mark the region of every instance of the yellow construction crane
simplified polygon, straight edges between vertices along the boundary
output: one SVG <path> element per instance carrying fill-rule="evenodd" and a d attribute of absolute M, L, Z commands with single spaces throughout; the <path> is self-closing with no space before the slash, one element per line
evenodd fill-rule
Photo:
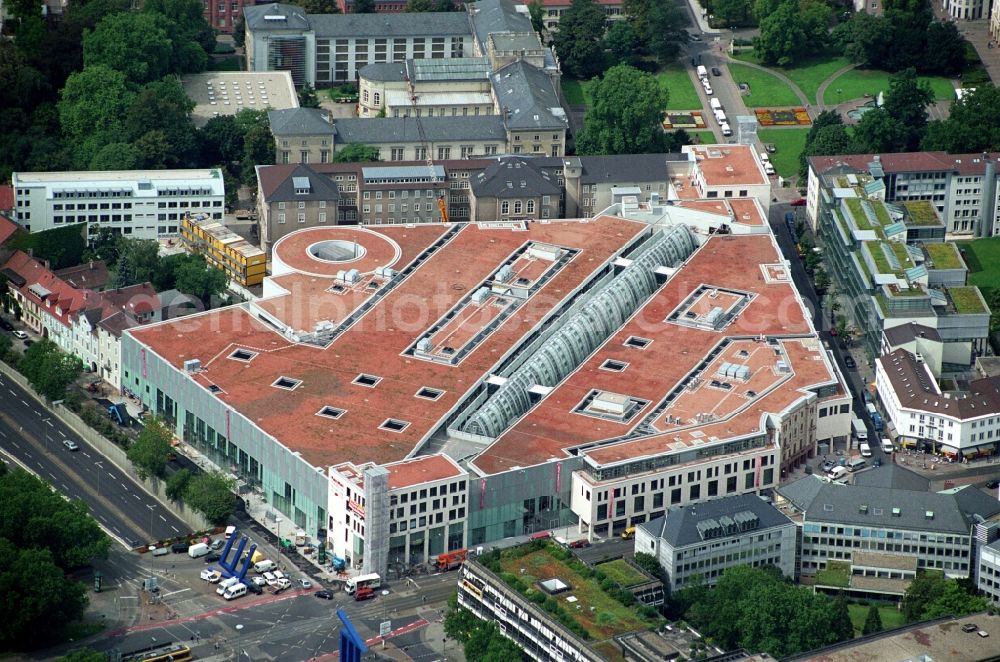
<path fill-rule="evenodd" d="M 422 147 L 425 151 L 426 162 L 430 174 L 432 185 L 435 187 L 442 182 L 437 175 L 431 148 L 426 138 L 419 111 L 417 104 L 417 95 L 412 81 L 407 74 L 405 74 L 408 87 L 409 95 Z M 439 195 L 437 198 L 438 207 L 441 213 L 441 221 L 445 223 L 449 222 L 447 210 L 447 204 L 444 195 Z"/>

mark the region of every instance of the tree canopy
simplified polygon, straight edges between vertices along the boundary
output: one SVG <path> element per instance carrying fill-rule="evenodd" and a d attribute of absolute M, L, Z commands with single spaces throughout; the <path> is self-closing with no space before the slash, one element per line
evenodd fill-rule
<path fill-rule="evenodd" d="M 162 15 L 150 12 L 128 12 L 110 16 L 101 21 L 94 30 L 85 32 L 83 41 L 85 70 L 94 66 L 101 65 L 124 74 L 129 82 L 140 84 L 157 80 L 171 71 L 174 43 L 169 35 L 170 24 Z"/>
<path fill-rule="evenodd" d="M 380 152 L 378 147 L 362 144 L 351 144 L 338 151 L 334 154 L 333 161 L 338 163 L 347 162 L 367 162 L 380 160 Z"/>
<path fill-rule="evenodd" d="M 931 151 L 940 150 L 955 154 L 994 151 L 1000 150 L 1000 90 L 989 83 L 977 86 L 974 92 L 967 91 L 963 98 L 951 104 L 948 118 L 944 120 L 936 120 L 929 123 L 921 144 L 922 149 Z"/>
<path fill-rule="evenodd" d="M 92 161 L 101 148 L 108 144 L 120 142 L 125 133 L 124 120 L 135 99 L 135 93 L 129 88 L 126 74 L 103 65 L 94 65 L 69 77 L 61 93 L 59 104 L 59 114 L 62 130 L 72 151 L 74 162 L 85 168 Z"/>
<path fill-rule="evenodd" d="M 777 3 L 773 0 L 758 0 L 755 10 L 759 21 L 760 33 L 754 40 L 754 51 L 764 64 L 786 66 L 824 47 L 829 41 L 828 26 L 832 16 L 832 10 L 829 5 L 819 0 L 781 0 Z"/>
<path fill-rule="evenodd" d="M 581 154 L 629 154 L 654 152 L 663 149 L 664 140 L 661 119 L 668 100 L 668 91 L 654 76 L 627 65 L 618 65 L 608 70 L 605 75 L 593 81 L 591 91 L 593 103 L 585 118 L 584 130 L 577 136 L 577 152 Z"/>
<path fill-rule="evenodd" d="M 19 369 L 29 381 L 34 389 L 50 400 L 59 400 L 65 397 L 67 388 L 82 374 L 83 366 L 79 358 L 62 352 L 55 343 L 47 339 L 42 339 L 28 348 L 19 364 Z"/>
<path fill-rule="evenodd" d="M 949 615 L 960 617 L 972 613 L 985 610 L 988 605 L 986 599 L 981 596 L 973 594 L 966 590 L 958 580 L 946 578 L 942 571 L 930 570 L 918 570 L 916 577 L 910 584 L 902 599 L 902 610 L 907 622 L 914 622 Z"/>
<path fill-rule="evenodd" d="M 129 448 L 127 452 L 128 459 L 132 462 L 141 478 L 153 476 L 163 478 L 165 474 L 169 456 L 172 451 L 172 439 L 170 431 L 157 419 L 151 418 L 146 421 L 144 428 Z"/>
<path fill-rule="evenodd" d="M 234 481 L 219 472 L 197 474 L 192 477 L 188 483 L 184 492 L 184 501 L 188 505 L 204 515 L 211 522 L 217 525 L 224 523 L 233 512 L 234 496 L 232 491 L 235 486 Z"/>
<path fill-rule="evenodd" d="M 604 70 L 604 52 L 603 41 L 605 29 L 605 11 L 593 0 L 573 0 L 560 17 L 559 28 L 553 40 L 553 44 L 565 74 L 578 79 L 588 79 Z"/>

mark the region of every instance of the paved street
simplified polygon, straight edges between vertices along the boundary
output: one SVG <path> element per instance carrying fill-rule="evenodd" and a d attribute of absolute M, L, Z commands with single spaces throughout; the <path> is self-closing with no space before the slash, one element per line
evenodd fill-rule
<path fill-rule="evenodd" d="M 188 527 L 108 460 L 104 459 L 23 389 L 8 378 L 0 375 L 0 453 L 17 460 L 49 483 L 63 495 L 85 501 L 100 524 L 122 543 L 137 546 L 151 539 L 168 538 L 190 531 Z M 70 451 L 62 443 L 69 438 L 81 447 L 78 451 Z"/>

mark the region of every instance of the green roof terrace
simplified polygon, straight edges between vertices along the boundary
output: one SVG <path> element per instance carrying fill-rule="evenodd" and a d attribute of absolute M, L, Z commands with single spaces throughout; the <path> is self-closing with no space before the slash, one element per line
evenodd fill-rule
<path fill-rule="evenodd" d="M 909 226 L 927 226 L 940 225 L 942 222 L 930 201 L 922 200 L 916 200 L 914 201 L 904 201 L 901 203 L 907 212 L 906 224 Z"/>
<path fill-rule="evenodd" d="M 871 257 L 875 267 L 876 273 L 885 274 L 891 274 L 903 279 L 906 270 L 915 266 L 907 252 L 905 244 L 893 242 L 873 241 L 867 241 L 862 244 Z M 885 251 L 889 251 L 895 260 L 895 265 Z"/>
<path fill-rule="evenodd" d="M 961 314 L 978 314 L 983 313 L 988 314 L 990 311 L 983 298 L 978 287 L 971 286 L 948 288 L 947 291 L 954 306 L 955 312 Z"/>
<path fill-rule="evenodd" d="M 956 246 L 952 243 L 943 242 L 939 243 L 924 243 L 923 248 L 929 259 L 933 264 L 931 268 L 938 269 L 962 269 L 966 267 L 962 259 Z"/>

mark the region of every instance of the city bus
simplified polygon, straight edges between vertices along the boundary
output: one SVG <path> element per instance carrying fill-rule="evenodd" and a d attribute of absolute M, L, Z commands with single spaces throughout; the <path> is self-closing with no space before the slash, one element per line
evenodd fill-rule
<path fill-rule="evenodd" d="M 362 575 L 348 579 L 345 583 L 345 591 L 349 594 L 354 594 L 357 589 L 363 587 L 368 587 L 374 589 L 381 587 L 381 577 L 376 573 L 370 574 Z"/>

